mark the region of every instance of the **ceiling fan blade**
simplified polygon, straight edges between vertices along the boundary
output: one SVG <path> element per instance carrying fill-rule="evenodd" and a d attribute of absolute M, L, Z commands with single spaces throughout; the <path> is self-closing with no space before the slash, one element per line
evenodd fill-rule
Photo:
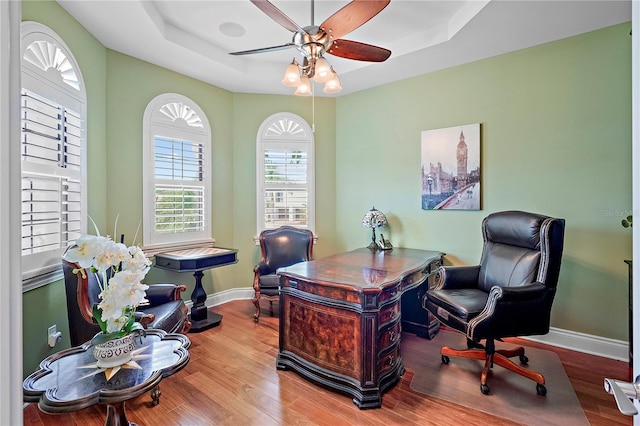
<path fill-rule="evenodd" d="M 243 51 L 231 52 L 228 54 L 235 55 L 245 55 L 252 54 L 269 52 L 283 50 L 291 47 L 295 47 L 295 43 L 287 43 L 287 44 L 276 46 L 255 49 Z"/>
<path fill-rule="evenodd" d="M 324 21 L 319 27 L 336 40 L 353 31 L 371 19 L 386 7 L 390 2 L 390 0 L 353 0 Z"/>
<path fill-rule="evenodd" d="M 350 40 L 339 39 L 334 41 L 333 43 L 327 51 L 327 53 L 347 59 L 372 62 L 382 62 L 389 58 L 391 54 L 390 50 L 384 48 Z"/>
<path fill-rule="evenodd" d="M 298 31 L 307 32 L 296 23 L 287 16 L 275 6 L 267 0 L 249 0 L 272 19 L 282 26 L 286 29 L 294 33 Z"/>

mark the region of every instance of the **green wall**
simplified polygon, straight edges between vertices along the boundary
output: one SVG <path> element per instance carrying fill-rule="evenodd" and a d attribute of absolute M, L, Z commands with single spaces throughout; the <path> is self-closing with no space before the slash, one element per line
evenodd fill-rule
<path fill-rule="evenodd" d="M 370 232 L 360 226 L 361 216 L 373 205 L 387 214 L 391 225 L 384 232 L 395 246 L 435 249 L 446 252 L 448 264 L 478 264 L 482 242 L 480 222 L 488 213 L 503 210 L 526 210 L 566 219 L 565 249 L 558 291 L 552 314 L 552 326 L 621 340 L 627 340 L 627 266 L 622 260 L 631 258 L 631 232 L 620 225 L 621 215 L 631 211 L 631 55 L 630 24 L 623 24 L 598 31 L 390 84 L 339 98 L 337 102 L 336 173 L 336 206 L 338 247 L 344 251 L 368 244 Z M 482 211 L 421 211 L 420 131 L 470 123 L 481 123 L 481 161 Z"/>
<path fill-rule="evenodd" d="M 119 230 L 132 237 L 142 215 L 141 151 L 142 117 L 146 104 L 159 93 L 176 92 L 195 100 L 208 116 L 213 136 L 213 232 L 217 246 L 239 248 L 239 264 L 207 271 L 203 280 L 207 294 L 251 286 L 253 266 L 259 255 L 254 241 L 256 208 L 255 142 L 259 126 L 269 115 L 284 111 L 296 113 L 315 126 L 317 231 L 316 258 L 366 245 L 371 234 L 359 224 L 365 211 L 374 205 L 388 215 L 390 226 L 382 231 L 398 246 L 445 250 L 449 264 L 477 263 L 481 248 L 480 221 L 489 212 L 507 209 L 530 210 L 567 219 L 566 244 L 558 296 L 553 311 L 553 326 L 626 341 L 626 265 L 621 261 L 631 256 L 631 233 L 620 226 L 620 215 L 631 209 L 630 37 L 627 24 L 340 97 L 316 99 L 313 118 L 310 98 L 232 93 L 105 48 L 54 1 L 24 1 L 22 19 L 40 21 L 58 33 L 74 53 L 87 87 L 88 111 L 89 213 L 103 230 L 109 228 L 119 213 Z M 420 210 L 420 131 L 476 122 L 481 123 L 483 200 L 481 212 Z M 46 345 L 46 329 L 55 323 L 65 336 L 56 351 L 69 346 L 64 289 L 61 281 L 24 293 L 24 375 L 31 373 L 43 357 L 55 351 Z M 146 278 L 151 283 L 167 281 L 187 284 L 189 298 L 194 277 L 153 269 Z"/>

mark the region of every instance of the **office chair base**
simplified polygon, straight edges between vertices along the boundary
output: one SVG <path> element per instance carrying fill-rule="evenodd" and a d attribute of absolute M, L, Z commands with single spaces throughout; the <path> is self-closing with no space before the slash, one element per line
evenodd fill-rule
<path fill-rule="evenodd" d="M 537 383 L 536 390 L 538 394 L 543 396 L 547 393 L 544 376 L 540 373 L 525 368 L 515 363 L 510 358 L 517 356 L 522 364 L 527 364 L 528 359 L 524 353 L 524 347 L 518 347 L 511 349 L 499 349 L 492 353 L 484 349 L 470 349 L 460 350 L 445 346 L 441 348 L 442 363 L 448 364 L 451 357 L 484 360 L 485 364 L 481 376 L 481 392 L 486 395 L 491 390 L 487 384 L 487 377 L 490 369 L 496 364 L 508 370 L 516 373 Z"/>

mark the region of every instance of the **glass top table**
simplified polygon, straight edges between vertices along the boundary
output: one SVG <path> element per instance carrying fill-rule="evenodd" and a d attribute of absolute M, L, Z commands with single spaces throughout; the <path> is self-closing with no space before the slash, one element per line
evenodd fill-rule
<path fill-rule="evenodd" d="M 24 402 L 37 402 L 41 411 L 51 414 L 62 413 L 83 409 L 96 404 L 107 404 L 107 417 L 104 425 L 122 425 L 130 424 L 126 419 L 125 402 L 157 387 L 161 380 L 177 372 L 186 366 L 190 358 L 188 350 L 191 341 L 183 334 L 168 334 L 162 330 L 148 329 L 144 337 L 136 338 L 136 347 L 131 361 L 119 367 L 107 369 L 97 367 L 92 345 L 88 342 L 80 346 L 60 351 L 46 358 L 41 362 L 38 370 L 28 376 L 23 383 Z M 158 403 L 159 392 L 152 394 L 154 405 Z"/>

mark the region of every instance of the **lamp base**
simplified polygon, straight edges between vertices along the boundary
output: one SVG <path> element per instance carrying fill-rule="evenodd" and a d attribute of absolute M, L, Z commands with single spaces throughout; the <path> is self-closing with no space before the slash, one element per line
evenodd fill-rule
<path fill-rule="evenodd" d="M 372 251 L 376 251 L 380 249 L 380 248 L 375 242 L 371 242 L 367 248 L 371 250 Z"/>

